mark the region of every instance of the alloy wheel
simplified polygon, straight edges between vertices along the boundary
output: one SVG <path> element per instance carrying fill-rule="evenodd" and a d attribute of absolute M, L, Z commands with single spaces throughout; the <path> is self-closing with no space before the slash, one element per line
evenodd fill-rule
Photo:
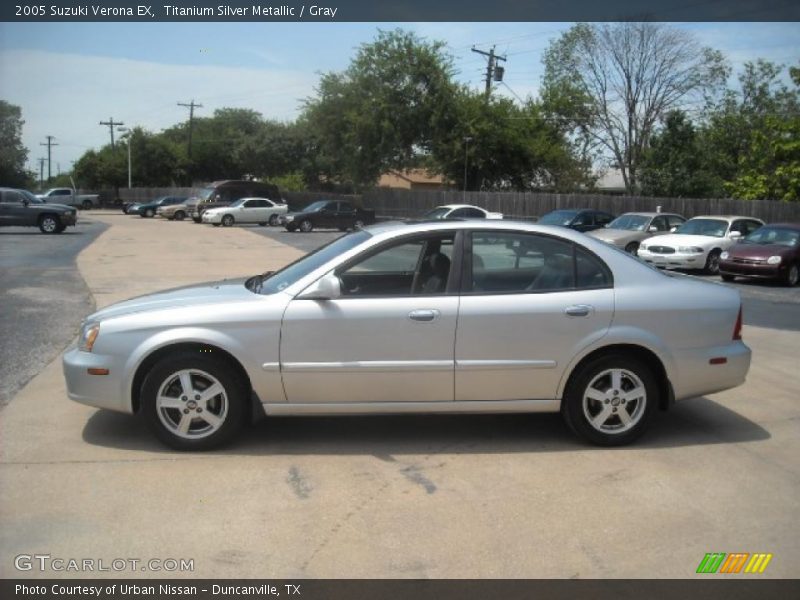
<path fill-rule="evenodd" d="M 605 434 L 619 434 L 630 430 L 639 422 L 644 414 L 647 401 L 647 392 L 641 379 L 634 373 L 626 369 L 613 368 L 605 370 L 596 375 L 590 382 L 583 393 L 582 406 L 585 418 L 594 429 Z"/>
<path fill-rule="evenodd" d="M 168 376 L 160 385 L 156 398 L 156 409 L 159 419 L 164 427 L 173 434 L 183 439 L 197 439 L 207 437 L 219 430 L 225 422 L 229 407 L 228 396 L 223 386 L 215 377 L 204 371 L 197 369 L 184 369 Z"/>

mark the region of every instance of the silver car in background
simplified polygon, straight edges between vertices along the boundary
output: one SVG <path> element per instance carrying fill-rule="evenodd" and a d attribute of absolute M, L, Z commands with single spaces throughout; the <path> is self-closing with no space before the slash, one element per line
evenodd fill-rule
<path fill-rule="evenodd" d="M 109 306 L 86 318 L 78 344 L 62 358 L 69 398 L 86 404 L 127 413 L 142 412 L 160 440 L 178 449 L 206 449 L 231 440 L 247 420 L 260 413 L 268 415 L 484 412 L 561 412 L 569 428 L 587 440 L 599 445 L 621 445 L 639 438 L 657 411 L 678 400 L 729 389 L 744 382 L 750 363 L 750 350 L 741 340 L 741 306 L 738 292 L 722 285 L 657 271 L 611 246 L 565 228 L 485 220 L 378 225 L 348 234 L 274 273 L 162 292 Z"/>
<path fill-rule="evenodd" d="M 586 234 L 607 243 L 611 244 L 632 254 L 636 255 L 638 249 L 641 242 L 648 238 L 669 233 L 684 223 L 686 219 L 680 215 L 669 213 L 647 212 L 631 212 L 619 216 L 603 228 L 587 232 Z"/>

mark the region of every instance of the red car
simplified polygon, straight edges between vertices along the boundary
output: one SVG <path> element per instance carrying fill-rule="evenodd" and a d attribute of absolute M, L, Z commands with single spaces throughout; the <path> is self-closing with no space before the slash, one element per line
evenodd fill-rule
<path fill-rule="evenodd" d="M 722 279 L 726 281 L 733 281 L 736 277 L 778 279 L 790 286 L 797 285 L 800 278 L 800 224 L 786 223 L 764 225 L 741 240 L 720 256 L 719 268 Z"/>

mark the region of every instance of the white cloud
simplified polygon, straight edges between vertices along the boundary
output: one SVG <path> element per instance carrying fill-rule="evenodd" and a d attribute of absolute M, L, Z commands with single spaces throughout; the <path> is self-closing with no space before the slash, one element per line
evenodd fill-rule
<path fill-rule="evenodd" d="M 135 60 L 22 50 L 0 51 L 0 79 L 3 83 L 3 99 L 21 106 L 24 120 L 23 141 L 29 150 L 29 162 L 32 169 L 38 156 L 46 156 L 46 149 L 38 145 L 49 135 L 54 135 L 59 146 L 53 148 L 53 174 L 59 162 L 63 172 L 89 148 L 97 148 L 109 142 L 109 130 L 97 123 L 110 117 L 124 122 L 126 126 L 140 126 L 155 132 L 187 119 L 187 110 L 175 104 L 193 99 L 204 106 L 195 114 L 210 115 L 214 109 L 227 106 L 251 108 L 260 112 L 267 118 L 283 120 L 295 117 L 302 99 L 312 94 L 317 78 L 316 74 L 276 68 L 268 69 L 173 65 Z"/>

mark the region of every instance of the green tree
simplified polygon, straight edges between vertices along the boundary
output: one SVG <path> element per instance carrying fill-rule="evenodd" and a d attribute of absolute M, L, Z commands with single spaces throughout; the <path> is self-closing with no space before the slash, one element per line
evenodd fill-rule
<path fill-rule="evenodd" d="M 685 112 L 676 110 L 671 112 L 665 117 L 663 129 L 651 138 L 649 149 L 644 153 L 641 168 L 641 179 L 642 193 L 646 195 L 673 197 L 700 197 L 719 196 L 723 194 L 723 181 L 708 168 L 707 155 L 703 150 L 700 136 Z"/>
<path fill-rule="evenodd" d="M 631 193 L 639 189 L 639 169 L 645 152 L 660 120 L 666 113 L 691 101 L 712 96 L 727 77 L 727 69 L 720 53 L 700 46 L 691 33 L 662 24 L 652 23 L 621 22 L 605 24 L 577 24 L 550 44 L 544 56 L 543 100 L 552 116 L 571 126 L 574 135 L 601 152 L 621 172 L 627 190 Z"/>
<path fill-rule="evenodd" d="M 350 180 L 361 185 L 373 184 L 380 174 L 390 169 L 406 169 L 419 163 L 420 157 L 429 154 L 442 121 L 453 108 L 453 96 L 456 89 L 452 81 L 452 61 L 441 42 L 426 42 L 413 33 L 399 30 L 381 31 L 372 43 L 361 45 L 348 68 L 342 73 L 327 73 L 322 76 L 315 97 L 307 100 L 304 109 L 304 116 L 315 135 L 313 146 L 318 155 L 318 163 L 329 171 L 323 177 Z"/>
<path fill-rule="evenodd" d="M 23 121 L 20 107 L 0 99 L 0 185 L 15 187 L 28 187 L 31 183 L 31 174 L 25 169 L 28 153 L 21 139 Z"/>

